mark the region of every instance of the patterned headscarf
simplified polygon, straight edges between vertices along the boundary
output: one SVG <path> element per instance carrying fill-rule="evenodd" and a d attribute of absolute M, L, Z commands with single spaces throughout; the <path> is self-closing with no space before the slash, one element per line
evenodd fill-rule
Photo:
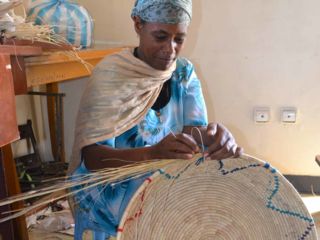
<path fill-rule="evenodd" d="M 132 12 L 131 16 L 139 16 L 143 20 L 147 22 L 156 22 L 170 24 L 185 23 L 189 24 L 191 20 L 192 16 L 192 0 L 136 0 L 136 2 Z"/>

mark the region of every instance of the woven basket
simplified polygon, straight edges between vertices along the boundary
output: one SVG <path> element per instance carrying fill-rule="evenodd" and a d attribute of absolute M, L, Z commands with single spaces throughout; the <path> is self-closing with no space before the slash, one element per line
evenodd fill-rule
<path fill-rule="evenodd" d="M 235 240 L 258 240 L 262 239 L 283 240 L 317 240 L 316 231 L 313 219 L 306 208 L 300 196 L 291 184 L 278 172 L 265 162 L 248 156 L 244 156 L 237 159 L 227 159 L 220 161 L 208 161 L 198 164 L 182 161 L 170 169 L 158 171 L 145 181 L 133 197 L 124 214 L 118 229 L 117 240 L 130 240 L 134 239 L 145 240 L 210 240 L 214 239 Z"/>

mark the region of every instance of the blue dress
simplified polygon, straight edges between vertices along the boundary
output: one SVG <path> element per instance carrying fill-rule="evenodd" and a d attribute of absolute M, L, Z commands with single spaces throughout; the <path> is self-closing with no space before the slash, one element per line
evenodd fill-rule
<path fill-rule="evenodd" d="M 177 67 L 171 78 L 171 96 L 169 101 L 164 107 L 157 111 L 150 109 L 142 121 L 137 125 L 117 137 L 97 143 L 103 145 L 115 148 L 133 148 L 153 145 L 157 143 L 170 133 L 181 133 L 184 126 L 203 126 L 207 125 L 207 113 L 199 79 L 197 77 L 194 71 L 193 65 L 187 60 L 180 57 L 177 61 Z M 110 236 L 116 236 L 117 227 L 128 203 L 135 192 L 150 173 L 148 173 L 144 176 L 133 180 L 128 180 L 124 182 L 94 187 L 80 192 L 74 197 L 77 202 L 79 210 L 86 212 L 89 217 L 88 221 L 92 221 L 96 226 Z M 73 174 L 83 174 L 90 173 L 82 161 L 81 164 Z"/>

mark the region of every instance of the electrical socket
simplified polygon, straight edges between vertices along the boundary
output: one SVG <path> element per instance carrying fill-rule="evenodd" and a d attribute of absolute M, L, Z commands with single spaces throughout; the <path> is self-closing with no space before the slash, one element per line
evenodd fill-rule
<path fill-rule="evenodd" d="M 254 108 L 254 121 L 257 123 L 265 123 L 270 121 L 270 108 L 268 107 L 258 107 Z"/>
<path fill-rule="evenodd" d="M 293 107 L 286 107 L 281 109 L 281 121 L 284 123 L 296 123 L 297 119 L 297 109 Z"/>

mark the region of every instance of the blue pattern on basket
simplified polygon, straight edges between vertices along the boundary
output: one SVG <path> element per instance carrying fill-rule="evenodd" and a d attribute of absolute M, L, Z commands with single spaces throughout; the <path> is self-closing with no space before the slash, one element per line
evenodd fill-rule
<path fill-rule="evenodd" d="M 182 170 L 176 175 L 172 175 L 168 173 L 166 173 L 163 169 L 159 169 L 158 172 L 162 175 L 166 177 L 166 178 L 170 180 L 170 179 L 174 179 L 174 180 L 179 178 L 182 174 L 188 170 L 193 163 L 188 164 L 183 170 Z M 194 164 L 197 166 L 198 166 L 204 162 L 205 160 L 205 158 L 203 157 L 201 157 L 197 159 Z"/>
<path fill-rule="evenodd" d="M 308 222 L 309 224 L 305 231 L 299 239 L 300 240 L 304 240 L 310 234 L 312 230 L 315 225 L 312 219 L 299 213 L 292 211 L 279 208 L 274 205 L 272 200 L 276 195 L 279 191 L 280 184 L 279 180 L 279 176 L 275 175 L 277 172 L 269 163 L 261 164 L 250 164 L 246 166 L 239 167 L 229 170 L 224 169 L 224 165 L 223 160 L 219 161 L 220 166 L 219 168 L 220 172 L 224 175 L 235 173 L 239 171 L 251 168 L 258 167 L 262 167 L 274 174 L 273 178 L 274 182 L 274 187 L 272 191 L 270 196 L 267 197 L 267 202 L 266 207 L 281 214 L 287 215 L 298 218 L 301 220 Z"/>
<path fill-rule="evenodd" d="M 299 240 L 303 240 L 307 238 L 305 237 L 309 237 L 308 236 L 312 230 L 315 226 L 315 224 L 314 223 L 310 223 L 308 227 L 307 226 L 307 230 L 305 230 L 305 231 L 299 239 Z"/>
<path fill-rule="evenodd" d="M 172 180 L 170 179 L 174 180 L 178 179 L 181 175 L 189 169 L 192 164 L 193 166 L 193 163 L 188 164 L 183 170 L 182 170 L 176 175 L 172 175 L 168 173 L 166 173 L 163 169 L 159 169 L 158 172 L 162 175 L 169 180 Z"/>

